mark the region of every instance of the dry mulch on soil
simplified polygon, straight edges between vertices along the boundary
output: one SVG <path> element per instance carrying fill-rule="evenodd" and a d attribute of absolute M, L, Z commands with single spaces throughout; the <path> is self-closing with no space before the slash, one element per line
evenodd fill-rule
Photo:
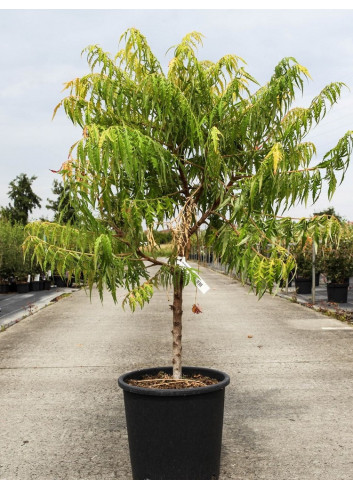
<path fill-rule="evenodd" d="M 172 375 L 164 372 L 160 372 L 155 376 L 150 375 L 146 375 L 141 379 L 129 379 L 125 381 L 130 385 L 146 388 L 165 389 L 180 389 L 200 387 L 204 387 L 210 385 L 217 384 L 219 381 L 203 375 L 199 374 L 184 376 L 180 379 L 173 379 Z"/>

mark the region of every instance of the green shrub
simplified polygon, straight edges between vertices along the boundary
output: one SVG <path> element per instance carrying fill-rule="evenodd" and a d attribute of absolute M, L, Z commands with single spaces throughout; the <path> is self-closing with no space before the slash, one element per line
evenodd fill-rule
<path fill-rule="evenodd" d="M 332 283 L 344 283 L 347 278 L 353 276 L 353 227 L 347 224 L 344 228 L 342 236 L 339 245 L 334 247 L 325 247 L 321 249 L 319 256 L 321 270 Z"/>
<path fill-rule="evenodd" d="M 11 277 L 17 277 L 23 279 L 35 269 L 31 265 L 31 254 L 27 255 L 26 260 L 24 257 L 22 246 L 25 237 L 23 225 L 18 223 L 12 224 L 6 220 L 0 220 L 0 279 L 4 280 Z"/>
<path fill-rule="evenodd" d="M 172 236 L 170 231 L 164 231 L 166 232 L 158 231 L 154 231 L 154 238 L 157 244 L 159 245 L 164 244 L 171 243 L 172 239 Z"/>

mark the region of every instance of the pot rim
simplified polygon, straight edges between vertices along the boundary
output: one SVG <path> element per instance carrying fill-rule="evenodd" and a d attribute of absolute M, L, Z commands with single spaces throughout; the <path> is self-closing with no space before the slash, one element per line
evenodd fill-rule
<path fill-rule="evenodd" d="M 208 386 L 179 389 L 165 389 L 147 388 L 135 386 L 129 384 L 125 381 L 130 378 L 137 378 L 144 374 L 153 374 L 162 371 L 168 373 L 172 373 L 172 367 L 157 367 L 140 369 L 128 372 L 120 376 L 118 380 L 118 385 L 125 391 L 142 395 L 170 397 L 184 396 L 205 394 L 210 392 L 214 392 L 225 388 L 230 383 L 230 379 L 229 375 L 221 371 L 204 367 L 191 367 L 187 366 L 182 368 L 183 372 L 191 374 L 196 372 L 215 378 L 220 382 Z"/>

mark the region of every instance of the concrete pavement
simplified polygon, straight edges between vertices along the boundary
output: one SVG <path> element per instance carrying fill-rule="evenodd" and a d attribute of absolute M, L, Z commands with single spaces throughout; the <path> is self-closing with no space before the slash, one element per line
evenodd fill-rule
<path fill-rule="evenodd" d="M 197 301 L 203 310 L 203 314 L 195 315 L 190 311 L 195 299 L 195 289 L 189 285 L 185 291 L 183 350 L 184 364 L 205 366 L 226 371 L 231 376 L 231 383 L 226 389 L 226 396 L 221 467 L 221 479 L 325 479 L 353 479 L 353 445 L 352 400 L 353 360 L 352 356 L 353 328 L 289 301 L 265 295 L 260 301 L 244 287 L 224 275 L 201 267 L 201 274 L 211 289 L 205 296 L 198 292 Z M 0 335 L 0 401 L 1 405 L 0 478 L 9 480 L 90 479 L 131 479 L 122 391 L 117 387 L 117 379 L 122 372 L 143 367 L 169 365 L 171 361 L 171 314 L 167 292 L 157 291 L 149 305 L 133 314 L 114 305 L 107 293 L 103 306 L 95 292 L 91 301 L 81 290 L 11 327 Z"/>

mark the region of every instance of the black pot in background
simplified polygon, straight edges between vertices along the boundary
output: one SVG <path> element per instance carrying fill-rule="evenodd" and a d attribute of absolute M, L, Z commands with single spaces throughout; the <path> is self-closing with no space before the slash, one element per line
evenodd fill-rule
<path fill-rule="evenodd" d="M 0 293 L 8 293 L 10 289 L 10 288 L 9 284 L 5 283 L 4 284 L 0 284 Z"/>
<path fill-rule="evenodd" d="M 44 286 L 44 290 L 50 290 L 51 288 L 51 281 L 49 280 L 44 280 L 43 282 Z"/>
<path fill-rule="evenodd" d="M 288 287 L 292 287 L 293 286 L 293 282 L 295 278 L 295 275 L 294 271 L 292 271 L 289 273 L 288 280 Z M 279 285 L 280 285 L 281 288 L 284 288 L 286 286 L 286 282 L 285 280 L 281 280 Z"/>
<path fill-rule="evenodd" d="M 40 281 L 33 281 L 31 282 L 30 283 L 29 290 L 32 291 L 39 291 L 40 289 Z"/>
<path fill-rule="evenodd" d="M 220 380 L 218 384 L 199 388 L 181 389 L 151 389 L 132 386 L 126 383 L 126 379 L 141 379 L 145 374 L 154 375 L 161 371 L 172 374 L 172 367 L 160 367 L 131 372 L 121 376 L 118 381 L 119 386 L 123 389 L 133 480 L 201 480 L 218 479 L 219 475 L 223 420 L 225 386 L 229 385 L 229 376 L 217 370 L 193 367 L 183 367 L 183 374 L 199 373 Z"/>
<path fill-rule="evenodd" d="M 310 294 L 312 291 L 312 279 L 310 278 L 306 278 L 296 277 L 295 280 L 295 285 L 298 294 Z"/>
<path fill-rule="evenodd" d="M 345 282 L 347 283 L 340 284 L 330 283 L 327 284 L 327 290 L 328 302 L 345 303 L 347 302 L 348 298 L 348 291 L 349 283 Z"/>
<path fill-rule="evenodd" d="M 16 282 L 11 282 L 9 285 L 9 292 L 17 292 L 17 286 Z"/>
<path fill-rule="evenodd" d="M 72 285 L 72 280 L 64 279 L 59 276 L 54 276 L 54 284 L 58 287 L 71 287 Z"/>
<path fill-rule="evenodd" d="M 25 293 L 29 292 L 29 285 L 31 285 L 27 282 L 22 282 L 24 283 L 17 283 L 17 293 Z"/>
<path fill-rule="evenodd" d="M 317 272 L 315 275 L 315 285 L 316 287 L 319 286 L 320 276 L 320 272 Z"/>

